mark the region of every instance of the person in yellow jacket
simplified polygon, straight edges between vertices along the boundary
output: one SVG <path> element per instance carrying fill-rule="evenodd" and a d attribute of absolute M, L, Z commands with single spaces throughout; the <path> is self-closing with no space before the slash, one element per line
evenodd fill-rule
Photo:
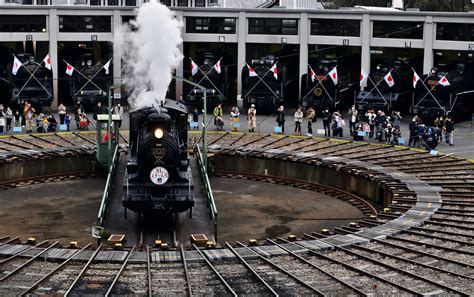
<path fill-rule="evenodd" d="M 223 121 L 223 113 L 222 104 L 220 103 L 214 109 L 213 115 L 214 113 L 214 123 L 218 131 L 223 131 L 224 122 Z"/>

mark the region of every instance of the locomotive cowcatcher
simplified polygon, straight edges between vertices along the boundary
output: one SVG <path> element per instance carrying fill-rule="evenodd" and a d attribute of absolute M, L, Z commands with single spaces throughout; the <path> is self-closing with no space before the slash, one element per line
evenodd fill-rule
<path fill-rule="evenodd" d="M 168 214 L 182 212 L 194 206 L 193 184 L 189 156 L 187 148 L 187 121 L 188 113 L 185 106 L 171 100 L 166 100 L 163 106 L 144 108 L 131 112 L 130 119 L 130 148 L 127 158 L 127 165 L 123 188 L 123 206 L 137 213 Z"/>

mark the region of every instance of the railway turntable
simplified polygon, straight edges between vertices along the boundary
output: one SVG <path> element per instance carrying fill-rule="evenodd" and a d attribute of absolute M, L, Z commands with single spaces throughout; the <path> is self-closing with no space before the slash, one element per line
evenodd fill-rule
<path fill-rule="evenodd" d="M 473 276 L 474 266 L 472 247 L 472 173 L 474 167 L 471 162 L 446 155 L 433 156 L 428 153 L 403 147 L 314 138 L 290 137 L 251 133 L 216 133 L 209 136 L 210 172 L 222 178 L 226 176 L 236 180 L 255 181 L 326 193 L 355 205 L 367 204 L 367 211 L 362 218 L 336 227 L 320 228 L 296 234 L 271 235 L 266 238 L 244 238 L 219 244 L 195 244 L 172 246 L 148 244 L 144 235 L 144 246 L 139 246 L 140 225 L 129 229 L 137 240 L 128 234 L 131 245 L 112 248 L 102 245 L 93 246 L 80 243 L 80 247 L 38 240 L 27 243 L 7 234 L 0 237 L 0 292 L 5 295 L 48 294 L 63 294 L 70 296 L 85 294 L 116 295 L 220 295 L 224 294 L 301 295 L 439 295 L 468 296 L 474 294 Z M 196 219 L 198 203 L 196 198 L 192 220 L 186 212 L 178 215 L 179 226 L 189 227 L 189 222 Z M 121 210 L 120 195 L 112 192 L 107 214 L 115 202 Z M 20 166 L 18 159 L 4 157 L 1 165 Z M 126 169 L 126 163 L 117 162 L 116 178 Z M 199 134 L 191 134 L 189 143 L 198 143 Z M 105 227 L 112 228 L 110 219 L 106 216 Z M 237 220 L 228 227 L 239 228 Z M 191 158 L 191 167 L 200 165 Z M 117 212 L 116 216 L 123 220 L 123 212 Z M 194 177 L 196 187 L 200 177 Z M 278 188 L 268 186 L 273 192 Z M 196 231 L 189 229 L 182 234 Z M 13 146 L 4 147 L 13 150 Z"/>

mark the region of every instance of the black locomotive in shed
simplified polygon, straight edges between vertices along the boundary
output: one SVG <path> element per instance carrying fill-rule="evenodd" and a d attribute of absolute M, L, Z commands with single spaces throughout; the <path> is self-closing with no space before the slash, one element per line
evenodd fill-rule
<path fill-rule="evenodd" d="M 182 212 L 194 207 L 193 184 L 190 163 L 187 147 L 187 121 L 188 113 L 185 106 L 172 100 L 167 100 L 162 106 L 143 108 L 130 113 L 130 148 L 127 159 L 127 165 L 123 188 L 123 206 L 137 213 L 168 214 Z"/>
<path fill-rule="evenodd" d="M 17 54 L 16 56 L 23 65 L 18 70 L 16 75 L 12 75 L 10 91 L 11 89 L 11 100 L 17 104 L 22 100 L 26 100 L 35 106 L 39 108 L 42 106 L 50 106 L 53 100 L 52 74 L 50 70 L 48 69 L 41 63 L 36 62 L 34 56 L 27 53 Z"/>

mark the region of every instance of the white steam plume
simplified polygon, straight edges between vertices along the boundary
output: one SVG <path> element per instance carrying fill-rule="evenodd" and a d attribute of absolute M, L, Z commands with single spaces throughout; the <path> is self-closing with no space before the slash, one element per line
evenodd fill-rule
<path fill-rule="evenodd" d="M 181 30 L 183 23 L 176 18 L 174 13 L 165 6 L 153 0 L 145 3 L 138 9 L 138 13 L 136 19 L 132 24 L 133 30 L 128 25 L 122 27 L 119 33 L 119 41 L 121 44 L 125 84 L 129 92 L 129 96 L 128 100 L 132 110 L 135 110 L 143 107 L 158 106 L 165 98 L 167 90 L 172 78 L 172 70 L 176 68 L 182 61 L 183 57 L 177 46 L 182 43 Z"/>

